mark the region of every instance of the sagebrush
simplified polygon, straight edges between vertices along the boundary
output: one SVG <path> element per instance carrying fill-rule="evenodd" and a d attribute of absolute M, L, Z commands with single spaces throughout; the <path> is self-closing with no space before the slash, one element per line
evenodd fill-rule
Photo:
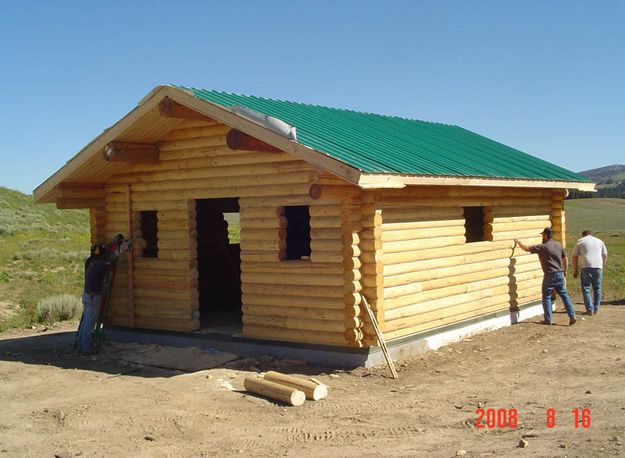
<path fill-rule="evenodd" d="M 36 321 L 42 323 L 50 323 L 69 320 L 77 318 L 82 308 L 81 300 L 76 296 L 68 294 L 61 294 L 47 297 L 39 301 L 36 307 Z"/>

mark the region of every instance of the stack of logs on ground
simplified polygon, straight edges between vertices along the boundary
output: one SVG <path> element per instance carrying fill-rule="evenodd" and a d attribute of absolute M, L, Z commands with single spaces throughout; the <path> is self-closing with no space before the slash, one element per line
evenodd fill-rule
<path fill-rule="evenodd" d="M 299 406 L 303 404 L 306 399 L 316 401 L 326 398 L 328 393 L 327 386 L 313 379 L 304 379 L 288 375 L 273 371 L 268 371 L 263 377 L 255 376 L 248 376 L 244 381 L 244 386 L 247 391 L 293 406 Z"/>

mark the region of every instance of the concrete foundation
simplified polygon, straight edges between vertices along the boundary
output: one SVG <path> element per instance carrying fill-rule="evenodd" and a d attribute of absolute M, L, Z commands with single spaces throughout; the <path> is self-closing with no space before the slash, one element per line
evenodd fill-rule
<path fill-rule="evenodd" d="M 267 354 L 280 358 L 287 358 L 307 361 L 315 365 L 350 369 L 361 366 L 370 367 L 386 363 L 381 349 L 376 347 L 362 349 L 255 339 L 220 334 L 192 333 L 146 330 L 116 327 L 107 327 L 105 336 L 109 340 L 181 347 L 192 346 L 205 350 L 215 350 L 228 352 L 247 357 L 255 357 Z M 471 335 L 508 326 L 544 313 L 540 302 L 521 306 L 517 311 L 504 311 L 443 327 L 432 329 L 424 332 L 387 342 L 387 346 L 393 359 L 406 359 L 441 347 L 446 344 L 459 341 Z"/>

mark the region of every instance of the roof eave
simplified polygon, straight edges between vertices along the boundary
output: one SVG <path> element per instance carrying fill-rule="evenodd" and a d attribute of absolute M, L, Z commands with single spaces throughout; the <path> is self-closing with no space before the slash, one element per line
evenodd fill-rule
<path fill-rule="evenodd" d="M 582 191 L 595 192 L 595 183 L 591 182 L 579 182 L 548 180 L 537 180 L 481 177 L 432 176 L 422 175 L 368 174 L 362 173 L 357 184 L 364 189 L 401 188 L 414 185 L 443 186 L 474 186 L 497 187 L 542 188 L 567 189 L 576 189 Z"/>

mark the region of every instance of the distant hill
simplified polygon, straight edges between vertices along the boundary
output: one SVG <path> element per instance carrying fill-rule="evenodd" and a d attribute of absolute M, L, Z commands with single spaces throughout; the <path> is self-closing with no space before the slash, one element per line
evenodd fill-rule
<path fill-rule="evenodd" d="M 596 182 L 602 184 L 611 183 L 615 181 L 621 181 L 625 179 L 625 165 L 617 164 L 580 172 L 578 172 L 582 175 L 594 180 Z"/>
<path fill-rule="evenodd" d="M 570 198 L 608 197 L 614 197 L 625 198 L 625 165 L 617 164 L 580 172 L 579 174 L 589 178 L 598 184 L 596 185 L 597 193 L 572 192 Z"/>

